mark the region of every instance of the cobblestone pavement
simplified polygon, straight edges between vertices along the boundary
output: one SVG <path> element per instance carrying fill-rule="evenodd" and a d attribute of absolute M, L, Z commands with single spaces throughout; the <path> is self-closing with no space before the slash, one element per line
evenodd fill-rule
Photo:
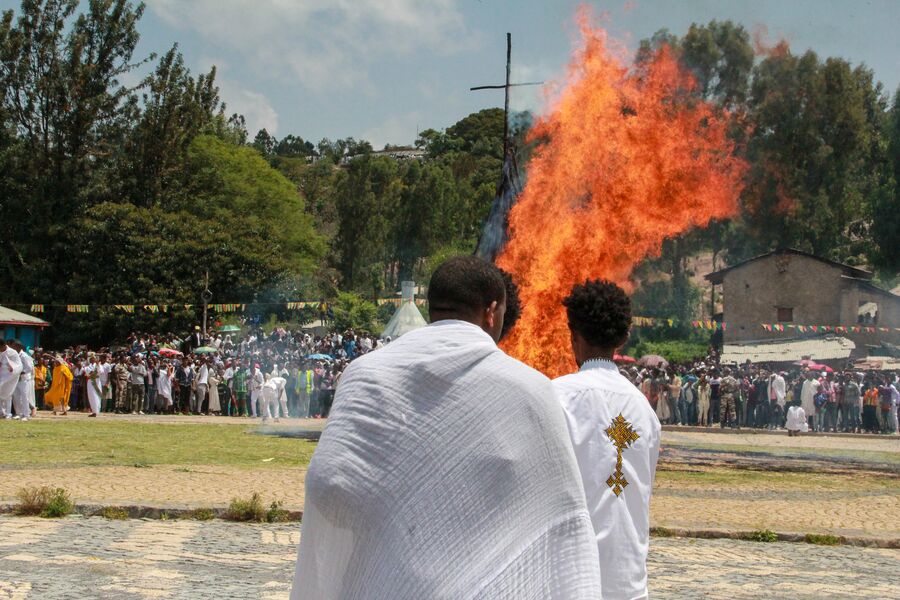
<path fill-rule="evenodd" d="M 109 521 L 101 518 L 52 520 L 0 517 L 0 600 L 95 598 L 134 600 L 156 598 L 192 600 L 234 598 L 284 599 L 288 596 L 299 537 L 299 524 L 255 525 L 210 521 Z M 826 598 L 900 598 L 896 575 L 900 569 L 900 551 L 849 547 L 824 547 L 802 544 L 741 542 L 729 540 L 701 540 L 674 538 L 653 538 L 649 560 L 651 595 L 655 598 L 702 598 L 732 600 L 755 598 L 821 599 Z"/>

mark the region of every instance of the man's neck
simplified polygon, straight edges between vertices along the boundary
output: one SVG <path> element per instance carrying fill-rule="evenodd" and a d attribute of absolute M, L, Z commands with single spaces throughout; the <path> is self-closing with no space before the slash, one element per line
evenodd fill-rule
<path fill-rule="evenodd" d="M 586 362 L 593 360 L 604 360 L 613 361 L 615 349 L 596 349 L 592 348 L 591 350 L 582 355 L 579 364 L 579 368 Z"/>

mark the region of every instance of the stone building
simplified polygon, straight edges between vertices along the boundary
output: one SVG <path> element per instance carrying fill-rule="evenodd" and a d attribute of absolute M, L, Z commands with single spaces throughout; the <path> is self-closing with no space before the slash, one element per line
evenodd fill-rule
<path fill-rule="evenodd" d="M 832 261 L 793 249 L 778 249 L 705 276 L 712 283 L 714 292 L 720 286 L 723 306 L 722 321 L 727 325 L 722 337 L 725 344 L 746 344 L 754 342 L 786 341 L 830 335 L 848 338 L 855 346 L 851 356 L 866 356 L 867 346 L 877 346 L 884 342 L 900 344 L 900 297 L 871 283 L 872 273 L 862 269 Z M 764 324 L 781 325 L 772 331 L 768 331 Z M 839 330 L 825 330 L 822 326 L 840 326 Z"/>

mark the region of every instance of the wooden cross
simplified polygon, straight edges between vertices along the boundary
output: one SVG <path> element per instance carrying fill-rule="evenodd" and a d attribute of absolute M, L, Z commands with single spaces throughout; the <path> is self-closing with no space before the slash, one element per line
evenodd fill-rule
<path fill-rule="evenodd" d="M 639 434 L 635 432 L 630 423 L 626 421 L 621 413 L 614 420 L 608 429 L 604 430 L 617 449 L 617 459 L 615 472 L 606 481 L 607 485 L 612 488 L 617 498 L 628 484 L 622 472 L 622 451 L 640 438 Z"/>
<path fill-rule="evenodd" d="M 470 91 L 490 89 L 505 89 L 504 114 L 504 155 L 504 159 L 508 149 L 508 123 L 509 101 L 510 87 L 541 85 L 544 82 L 534 82 L 510 83 L 511 65 L 511 33 L 507 32 L 507 48 L 506 77 L 504 85 L 486 85 L 471 87 Z"/>

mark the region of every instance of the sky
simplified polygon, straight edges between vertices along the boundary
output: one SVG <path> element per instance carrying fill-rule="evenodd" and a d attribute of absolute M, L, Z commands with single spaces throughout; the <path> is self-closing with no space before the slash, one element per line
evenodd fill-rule
<path fill-rule="evenodd" d="M 387 144 L 412 144 L 419 130 L 445 128 L 471 112 L 503 104 L 503 90 L 470 92 L 472 85 L 502 84 L 505 72 L 505 32 L 513 33 L 513 81 L 557 81 L 563 76 L 575 37 L 574 14 L 580 2 L 561 0 L 146 0 L 146 13 L 139 25 L 141 40 L 136 56 L 165 52 L 176 41 L 193 73 L 201 73 L 216 64 L 221 95 L 229 112 L 244 114 L 252 137 L 260 127 L 279 138 L 291 133 L 315 142 L 324 137 L 368 139 L 377 149 Z M 796 54 L 812 48 L 820 57 L 841 56 L 854 64 L 865 63 L 891 93 L 900 83 L 900 0 L 617 0 L 613 2 L 589 2 L 611 36 L 633 51 L 640 40 L 663 28 L 682 36 L 691 24 L 730 19 L 743 25 L 751 32 L 765 28 L 771 41 L 784 37 Z M 512 108 L 541 112 L 544 102 L 539 87 L 513 90 Z M 0 0 L 1 9 L 18 8 L 19 0 Z"/>

